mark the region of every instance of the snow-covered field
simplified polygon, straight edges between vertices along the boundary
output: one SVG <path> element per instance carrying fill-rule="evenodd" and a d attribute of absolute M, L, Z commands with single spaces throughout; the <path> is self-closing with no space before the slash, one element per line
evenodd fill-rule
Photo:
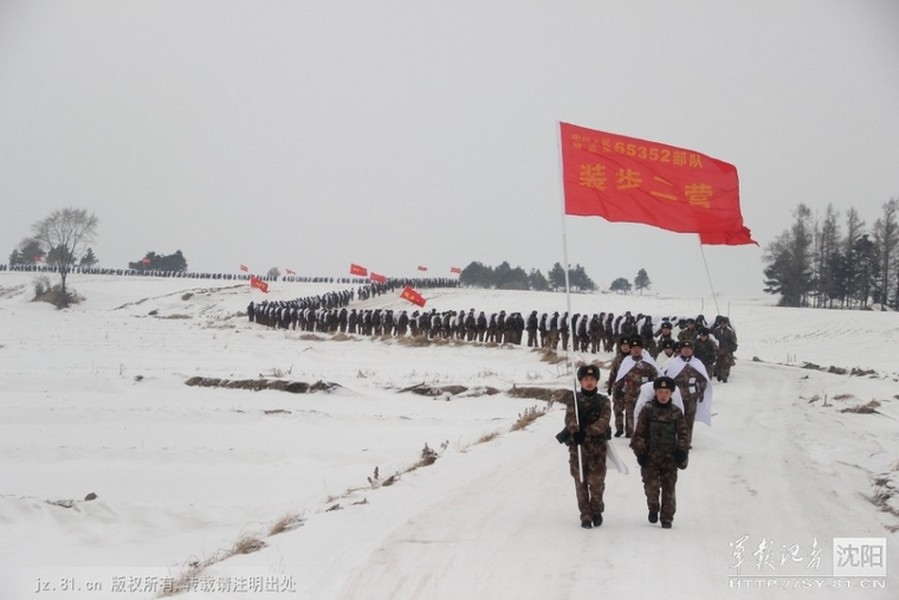
<path fill-rule="evenodd" d="M 570 387 L 571 377 L 529 349 L 468 344 L 419 347 L 361 337 L 342 339 L 261 328 L 238 314 L 262 294 L 243 283 L 72 275 L 69 283 L 87 300 L 64 312 L 31 300 L 33 275 L 1 272 L 0 291 L 0 599 L 153 598 L 177 579 L 193 586 L 184 598 L 400 599 L 431 598 L 897 598 L 899 586 L 899 415 L 898 316 L 892 313 L 772 308 L 772 299 L 740 300 L 599 295 L 572 295 L 573 312 L 731 315 L 741 345 L 730 381 L 715 388 L 712 428 L 697 423 L 689 469 L 680 473 L 674 529 L 649 525 L 638 469 L 624 437 L 611 442 L 631 467 L 630 474 L 608 473 L 605 522 L 598 530 L 581 530 L 565 450 L 554 441 L 565 411 L 558 404 L 521 431 L 510 431 L 520 414 L 546 403 L 505 394 L 512 386 Z M 422 291 L 437 310 L 565 311 L 563 294 L 456 289 Z M 263 377 L 340 384 L 334 391 L 307 394 L 192 387 L 184 382 L 194 376 L 240 379 Z M 328 284 L 273 284 L 269 299 L 291 299 L 340 289 Z M 428 397 L 399 391 L 418 383 L 466 386 L 468 393 Z M 353 304 L 357 308 L 414 308 L 395 294 Z M 259 540 L 263 548 L 218 561 L 241 540 Z M 426 444 L 439 454 L 435 463 L 412 470 Z M 874 370 L 863 376 L 826 373 L 829 366 Z M 875 401 L 875 413 L 842 412 Z M 573 359 L 609 361 L 610 355 L 572 355 Z M 270 533 L 281 519 L 291 524 L 284 533 Z M 484 385 L 503 392 L 484 396 Z M 380 485 L 399 472 L 396 484 Z"/>

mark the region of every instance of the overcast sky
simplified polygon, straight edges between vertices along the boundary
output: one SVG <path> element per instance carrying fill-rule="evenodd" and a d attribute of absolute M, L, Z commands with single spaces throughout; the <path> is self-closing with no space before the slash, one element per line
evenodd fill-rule
<path fill-rule="evenodd" d="M 822 215 L 830 202 L 842 213 L 855 206 L 870 227 L 899 186 L 899 2 L 888 0 L 678 1 L 377 1 L 84 1 L 0 0 L 0 262 L 30 233 L 31 225 L 61 207 L 86 208 L 101 219 L 94 250 L 103 267 L 123 267 L 152 250 L 165 255 L 181 249 L 192 271 L 236 271 L 242 262 L 257 272 L 288 267 L 302 274 L 346 274 L 351 261 L 389 276 L 415 275 L 420 263 L 439 276 L 475 261 L 547 270 L 563 258 L 563 222 L 571 264 L 580 263 L 602 288 L 645 267 L 659 294 L 708 293 L 710 289 L 697 236 L 591 218 L 561 217 L 558 121 L 692 149 L 734 164 L 739 172 L 744 220 L 762 247 L 703 247 L 715 291 L 730 296 L 763 296 L 763 248 L 790 224 L 794 207 L 802 201 Z"/>

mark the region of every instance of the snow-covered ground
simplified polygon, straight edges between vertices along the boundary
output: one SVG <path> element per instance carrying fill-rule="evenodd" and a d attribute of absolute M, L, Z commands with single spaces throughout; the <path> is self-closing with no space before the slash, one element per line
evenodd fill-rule
<path fill-rule="evenodd" d="M 69 282 L 87 300 L 65 312 L 31 301 L 33 274 L 0 273 L 0 598 L 151 598 L 178 579 L 194 586 L 183 598 L 294 598 L 311 599 L 668 597 L 673 598 L 896 598 L 899 589 L 899 406 L 899 368 L 892 352 L 899 341 L 899 317 L 893 313 L 772 308 L 770 298 L 754 300 L 603 295 L 572 295 L 573 312 L 642 312 L 657 315 L 729 314 L 739 333 L 738 361 L 729 382 L 715 387 L 712 428 L 697 424 L 689 468 L 679 475 L 677 513 L 672 531 L 649 524 L 638 469 L 624 437 L 611 442 L 631 467 L 630 474 L 608 473 L 605 522 L 598 530 L 581 530 L 564 448 L 553 437 L 563 424 L 563 407 L 556 405 L 521 431 L 510 431 L 522 413 L 547 404 L 506 394 L 514 386 L 568 387 L 572 377 L 526 348 L 450 344 L 421 347 L 357 336 L 346 339 L 261 328 L 238 314 L 261 292 L 232 282 L 74 275 Z M 423 291 L 429 308 L 522 311 L 567 310 L 563 294 L 448 289 Z M 191 376 L 243 379 L 263 377 L 340 384 L 334 391 L 305 394 L 186 386 Z M 328 284 L 273 284 L 269 299 L 290 299 L 340 289 Z M 399 390 L 418 384 L 465 386 L 469 393 L 428 397 Z M 415 308 L 395 294 L 353 304 L 357 308 Z M 260 550 L 220 560 L 241 539 L 263 542 Z M 426 444 L 439 455 L 435 463 L 414 469 Z M 826 373 L 829 366 L 875 371 L 863 376 Z M 875 401 L 875 413 L 842 412 Z M 573 359 L 608 361 L 611 356 L 574 354 Z M 289 525 L 284 533 L 270 533 L 282 519 Z M 853 563 L 860 577 L 844 576 Z M 502 393 L 484 395 L 485 385 Z"/>

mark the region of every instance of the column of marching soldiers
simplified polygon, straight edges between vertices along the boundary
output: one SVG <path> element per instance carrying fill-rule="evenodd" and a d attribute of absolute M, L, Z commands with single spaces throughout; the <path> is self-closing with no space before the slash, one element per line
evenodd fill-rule
<path fill-rule="evenodd" d="M 737 348 L 737 337 L 728 317 L 719 315 L 710 326 L 702 314 L 692 317 L 671 316 L 654 321 L 652 316 L 628 311 L 618 316 L 610 312 L 583 314 L 552 313 L 532 311 L 525 318 L 521 312 L 503 310 L 488 314 L 473 308 L 439 312 L 435 309 L 428 310 L 357 309 L 348 307 L 355 300 L 365 300 L 380 292 L 379 286 L 365 285 L 355 290 L 349 289 L 289 300 L 250 302 L 247 309 L 248 321 L 274 328 L 331 334 L 341 333 L 371 336 L 412 337 L 428 339 L 450 339 L 475 343 L 523 345 L 531 348 L 567 351 L 570 343 L 572 351 L 584 353 L 621 352 L 623 346 L 637 338 L 654 359 L 663 354 L 667 357 L 678 354 L 680 343 L 689 340 L 693 346 L 693 353 L 719 382 L 727 382 Z"/>

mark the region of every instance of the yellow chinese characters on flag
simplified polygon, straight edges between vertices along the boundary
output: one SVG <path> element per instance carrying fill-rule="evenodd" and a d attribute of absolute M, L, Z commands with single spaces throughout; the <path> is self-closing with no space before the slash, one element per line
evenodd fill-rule
<path fill-rule="evenodd" d="M 565 213 L 570 215 L 599 216 L 613 222 L 643 223 L 681 233 L 699 233 L 702 243 L 754 243 L 744 225 L 740 209 L 738 176 L 735 166 L 695 151 L 562 123 L 561 132 Z"/>

